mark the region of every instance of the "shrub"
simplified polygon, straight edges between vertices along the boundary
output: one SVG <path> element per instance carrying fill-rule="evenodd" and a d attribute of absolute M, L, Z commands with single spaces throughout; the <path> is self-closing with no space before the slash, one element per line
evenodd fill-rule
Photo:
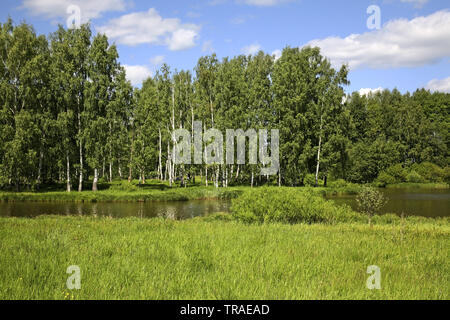
<path fill-rule="evenodd" d="M 325 200 L 322 196 L 312 192 L 286 188 L 259 188 L 246 192 L 238 198 L 233 200 L 231 210 L 235 219 L 248 223 L 264 223 L 273 222 L 288 223 L 292 224 L 297 223 L 334 223 L 348 221 L 357 221 L 360 216 L 358 213 L 354 212 L 347 206 L 336 206 L 334 202 Z"/>
<path fill-rule="evenodd" d="M 387 201 L 383 194 L 378 190 L 374 188 L 370 187 L 364 187 L 357 196 L 356 200 L 360 209 L 363 213 L 367 214 L 369 218 L 369 224 L 371 224 L 371 220 L 374 215 L 379 212 L 380 209 L 385 205 Z"/>
<path fill-rule="evenodd" d="M 315 186 L 315 175 L 313 174 L 307 174 L 304 179 L 303 182 L 305 186 Z"/>
<path fill-rule="evenodd" d="M 448 184 L 450 184 L 450 167 L 447 166 L 444 170 L 444 181 Z"/>
<path fill-rule="evenodd" d="M 401 164 L 397 164 L 388 168 L 386 171 L 386 173 L 395 179 L 395 182 L 393 183 L 397 183 L 406 182 L 407 171 L 405 170 Z"/>
<path fill-rule="evenodd" d="M 343 179 L 338 179 L 338 180 L 330 182 L 329 185 L 330 187 L 337 188 L 343 188 L 347 187 L 348 183 Z"/>
<path fill-rule="evenodd" d="M 420 164 L 415 164 L 412 166 L 412 170 L 417 172 L 425 181 L 422 182 L 443 182 L 445 178 L 445 170 L 434 164 L 429 162 L 424 162 Z"/>
<path fill-rule="evenodd" d="M 375 182 L 376 186 L 381 187 L 385 187 L 390 184 L 394 184 L 397 182 L 395 178 L 384 171 L 382 172 L 381 172 Z"/>
<path fill-rule="evenodd" d="M 138 191 L 139 189 L 136 185 L 127 181 L 123 180 L 121 182 L 117 184 L 113 184 L 109 189 L 109 190 L 118 191 L 125 191 L 129 192 Z"/>
<path fill-rule="evenodd" d="M 412 170 L 407 176 L 406 178 L 407 182 L 414 183 L 424 183 L 425 181 L 425 179 L 419 174 L 416 171 Z"/>

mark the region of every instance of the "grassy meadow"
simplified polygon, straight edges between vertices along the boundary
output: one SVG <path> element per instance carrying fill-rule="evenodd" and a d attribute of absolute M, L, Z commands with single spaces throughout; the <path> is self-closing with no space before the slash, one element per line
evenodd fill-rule
<path fill-rule="evenodd" d="M 219 215 L 185 221 L 177 221 L 158 219 L 118 219 L 75 217 L 41 217 L 34 219 L 22 219 L 12 218 L 0 219 L 0 299 L 449 299 L 450 267 L 448 259 L 450 228 L 448 221 L 438 220 L 415 221 L 406 219 L 403 223 L 393 224 L 380 223 L 370 227 L 362 223 L 328 225 L 324 224 L 246 224 L 234 221 L 226 221 Z M 82 290 L 68 290 L 66 268 L 71 265 L 80 265 L 82 277 Z M 382 290 L 368 290 L 366 268 L 370 265 L 380 266 L 382 276 Z"/>
<path fill-rule="evenodd" d="M 97 192 L 67 193 L 50 192 L 32 193 L 1 193 L 0 198 L 4 201 L 34 200 L 39 201 L 152 201 L 227 198 L 233 200 L 231 213 L 219 213 L 204 217 L 181 221 L 159 218 L 152 219 L 69 216 L 41 216 L 33 219 L 15 218 L 0 218 L 0 299 L 280 299 L 450 299 L 450 265 L 448 255 L 450 251 L 450 218 L 429 219 L 418 217 L 401 218 L 394 215 L 374 216 L 370 227 L 366 216 L 326 200 L 323 195 L 355 191 L 354 187 L 316 188 L 251 188 L 240 187 L 220 189 L 202 187 L 186 188 L 156 188 L 120 190 L 120 186 Z M 367 266 L 375 265 L 381 268 L 381 290 L 370 290 L 366 288 Z M 68 290 L 65 283 L 70 275 L 65 272 L 72 264 L 81 268 L 81 290 Z"/>

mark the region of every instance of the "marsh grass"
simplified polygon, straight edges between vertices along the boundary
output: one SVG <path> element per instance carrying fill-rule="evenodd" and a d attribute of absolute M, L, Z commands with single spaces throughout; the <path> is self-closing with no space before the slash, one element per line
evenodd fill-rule
<path fill-rule="evenodd" d="M 96 202 L 131 202 L 162 201 L 183 201 L 196 200 L 219 199 L 230 199 L 238 197 L 246 188 L 223 188 L 217 189 L 213 187 L 202 187 L 180 188 L 158 187 L 154 188 L 147 185 L 139 187 L 136 186 L 123 188 L 120 186 L 113 186 L 112 188 L 95 192 L 91 191 L 75 192 L 68 193 L 66 192 L 23 192 L 19 193 L 7 192 L 0 192 L 0 201 L 37 201 Z"/>
<path fill-rule="evenodd" d="M 448 220 L 418 219 L 406 219 L 389 224 L 380 223 L 372 228 L 365 224 L 356 223 L 331 225 L 243 224 L 229 220 L 229 216 L 221 214 L 182 222 L 163 219 L 116 219 L 85 217 L 41 217 L 34 219 L 0 218 L 0 299 L 449 299 L 449 278 L 450 270 L 448 258 L 450 229 Z M 370 265 L 380 266 L 382 277 L 382 290 L 368 290 L 366 268 Z M 71 265 L 81 266 L 82 290 L 68 290 L 66 268 Z"/>

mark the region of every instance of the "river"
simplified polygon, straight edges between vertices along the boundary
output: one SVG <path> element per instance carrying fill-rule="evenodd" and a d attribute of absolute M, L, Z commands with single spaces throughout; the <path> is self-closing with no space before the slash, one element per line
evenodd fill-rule
<path fill-rule="evenodd" d="M 182 220 L 217 212 L 230 212 L 231 201 L 205 200 L 195 200 L 197 201 L 149 202 L 116 202 L 98 203 L 52 202 L 0 202 L 0 217 L 36 217 L 42 215 L 93 215 L 117 218 L 132 217 L 150 218 L 155 217 L 165 217 Z M 390 213 L 431 217 L 437 217 L 450 216 L 450 190 L 396 189 L 381 189 L 388 199 L 387 205 L 382 209 L 381 213 Z M 352 195 L 345 195 L 341 196 L 331 196 L 327 198 L 339 204 L 347 204 L 357 211 L 356 196 Z"/>

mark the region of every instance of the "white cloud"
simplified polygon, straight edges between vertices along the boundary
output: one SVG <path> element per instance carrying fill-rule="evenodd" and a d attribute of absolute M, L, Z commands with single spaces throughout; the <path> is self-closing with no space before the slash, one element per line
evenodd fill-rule
<path fill-rule="evenodd" d="M 272 52 L 272 56 L 275 56 L 275 61 L 276 61 L 281 58 L 282 54 L 282 51 L 278 49 Z"/>
<path fill-rule="evenodd" d="M 359 94 L 362 96 L 372 94 L 374 94 L 378 92 L 382 92 L 383 90 L 384 89 L 380 87 L 375 89 L 369 88 L 363 88 L 359 90 Z"/>
<path fill-rule="evenodd" d="M 126 5 L 125 0 L 104 0 L 100 1 L 86 0 L 23 0 L 22 3 L 21 8 L 29 11 L 31 15 L 39 16 L 43 16 L 47 18 L 68 18 L 67 8 L 72 5 L 78 6 L 81 10 L 81 20 L 84 22 L 100 17 L 103 12 L 114 11 L 122 11 L 126 9 Z"/>
<path fill-rule="evenodd" d="M 310 41 L 307 45 L 320 47 L 324 55 L 328 57 L 336 67 L 347 62 L 351 69 L 364 68 L 364 67 L 375 68 L 416 67 L 436 63 L 450 56 L 450 11 L 442 10 L 425 17 L 418 17 L 411 20 L 401 19 L 391 21 L 384 25 L 382 29 L 362 34 L 353 34 L 345 38 L 332 37 Z"/>
<path fill-rule="evenodd" d="M 172 33 L 172 37 L 168 41 L 169 49 L 173 51 L 185 50 L 193 47 L 197 44 L 195 42 L 198 37 L 198 35 L 197 31 L 190 29 L 186 29 L 182 28 L 182 29 L 177 30 Z"/>
<path fill-rule="evenodd" d="M 259 44 L 255 43 L 253 44 L 252 44 L 243 48 L 242 48 L 241 52 L 246 55 L 254 55 L 258 53 L 261 49 L 261 46 Z"/>
<path fill-rule="evenodd" d="M 210 41 L 205 41 L 202 46 L 202 52 L 205 52 L 210 53 L 214 52 L 214 47 L 213 49 L 212 41 L 208 40 Z"/>
<path fill-rule="evenodd" d="M 157 55 L 159 56 L 152 57 L 150 60 L 151 64 L 155 66 L 159 66 L 160 65 L 164 62 L 165 57 L 162 55 Z"/>
<path fill-rule="evenodd" d="M 406 3 L 413 3 L 415 7 L 419 7 L 419 8 L 421 7 L 429 1 L 427 0 L 401 0 L 401 2 Z"/>
<path fill-rule="evenodd" d="M 133 46 L 141 44 L 147 44 L 166 45 L 171 50 L 175 51 L 188 49 L 195 46 L 200 27 L 193 24 L 182 24 L 180 20 L 176 18 L 162 18 L 154 8 L 152 8 L 145 12 L 137 12 L 124 15 L 119 18 L 110 20 L 106 25 L 98 28 L 99 32 L 104 33 L 109 37 L 116 40 L 120 44 Z"/>
<path fill-rule="evenodd" d="M 148 77 L 152 76 L 152 73 L 148 67 L 141 65 L 124 65 L 124 66 L 126 73 L 127 79 L 135 86 L 141 85 Z"/>
<path fill-rule="evenodd" d="M 450 77 L 443 79 L 440 80 L 438 79 L 431 80 L 424 88 L 433 92 L 437 92 L 450 93 Z"/>

